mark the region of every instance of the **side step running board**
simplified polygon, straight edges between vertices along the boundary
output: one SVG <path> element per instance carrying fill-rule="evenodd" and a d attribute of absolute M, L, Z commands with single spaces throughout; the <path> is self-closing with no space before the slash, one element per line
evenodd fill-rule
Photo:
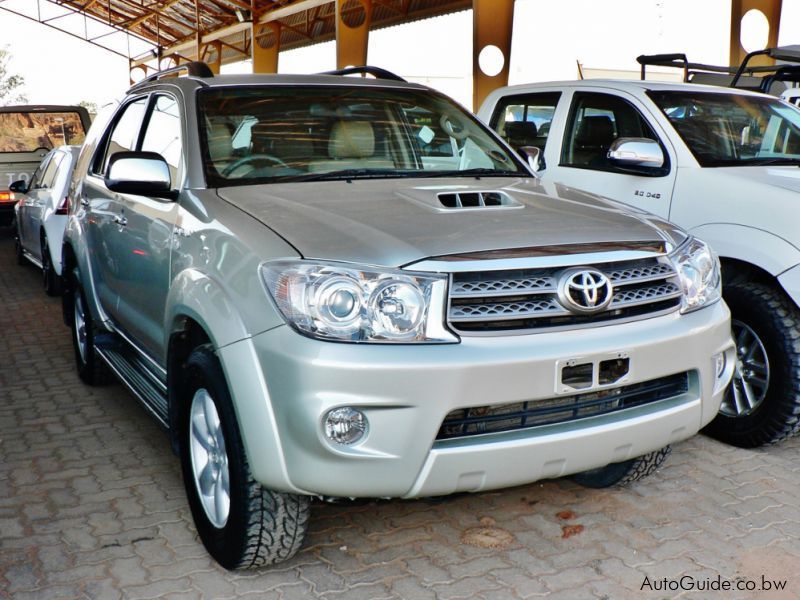
<path fill-rule="evenodd" d="M 112 333 L 102 333 L 95 336 L 95 345 L 98 354 L 121 381 L 156 418 L 163 426 L 168 427 L 168 411 L 167 388 L 166 383 L 161 376 L 150 368 L 145 360 L 119 336 Z"/>

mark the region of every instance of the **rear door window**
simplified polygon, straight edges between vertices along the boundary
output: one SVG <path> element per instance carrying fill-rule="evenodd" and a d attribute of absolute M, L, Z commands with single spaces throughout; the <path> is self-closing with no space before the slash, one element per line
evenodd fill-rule
<path fill-rule="evenodd" d="M 500 100 L 496 107 L 491 119 L 491 125 L 506 142 L 517 150 L 526 146 L 533 146 L 544 150 L 557 105 L 561 96 L 561 92 L 544 92 L 509 96 Z"/>

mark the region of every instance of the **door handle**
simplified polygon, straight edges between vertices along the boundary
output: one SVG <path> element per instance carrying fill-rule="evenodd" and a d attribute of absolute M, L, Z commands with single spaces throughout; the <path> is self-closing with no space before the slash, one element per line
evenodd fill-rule
<path fill-rule="evenodd" d="M 125 227 L 126 226 L 128 222 L 126 217 L 122 216 L 115 216 L 113 220 L 117 225 L 121 227 Z"/>
<path fill-rule="evenodd" d="M 81 206 L 88 208 L 90 206 L 90 202 L 88 198 L 81 198 L 80 201 Z"/>

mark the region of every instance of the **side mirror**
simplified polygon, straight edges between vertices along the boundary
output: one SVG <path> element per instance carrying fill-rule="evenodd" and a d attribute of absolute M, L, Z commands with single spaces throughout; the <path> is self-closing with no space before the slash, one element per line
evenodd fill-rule
<path fill-rule="evenodd" d="M 536 176 L 538 177 L 541 171 L 545 169 L 544 157 L 541 149 L 534 146 L 524 146 L 519 148 L 520 153 L 527 159 L 528 165 Z"/>
<path fill-rule="evenodd" d="M 109 190 L 121 193 L 175 199 L 177 194 L 171 189 L 171 177 L 168 164 L 161 155 L 151 152 L 117 152 L 111 156 L 104 181 L 106 186 Z"/>
<path fill-rule="evenodd" d="M 660 145 L 656 141 L 646 138 L 617 138 L 611 145 L 608 152 L 608 157 L 612 164 L 623 167 L 634 167 L 661 168 L 664 164 L 664 155 Z"/>
<path fill-rule="evenodd" d="M 28 190 L 28 183 L 24 180 L 16 180 L 9 185 L 8 191 L 25 194 Z"/>

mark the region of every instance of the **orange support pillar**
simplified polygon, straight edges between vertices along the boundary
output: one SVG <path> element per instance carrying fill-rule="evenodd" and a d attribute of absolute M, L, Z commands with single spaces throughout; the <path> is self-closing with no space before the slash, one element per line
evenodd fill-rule
<path fill-rule="evenodd" d="M 473 0 L 473 109 L 477 110 L 483 101 L 493 90 L 508 84 L 513 24 L 514 0 Z"/>
<path fill-rule="evenodd" d="M 222 45 L 220 41 L 212 41 L 203 46 L 199 60 L 204 61 L 209 67 L 214 74 L 219 74 L 222 62 Z"/>
<path fill-rule="evenodd" d="M 730 58 L 730 64 L 737 67 L 746 56 L 747 52 L 741 43 L 742 19 L 749 11 L 754 10 L 760 11 L 766 18 L 769 25 L 769 33 L 766 47 L 775 47 L 778 43 L 778 34 L 781 16 L 782 0 L 731 0 Z M 773 60 L 765 56 L 757 56 L 749 63 L 755 65 L 764 65 L 773 64 Z M 762 48 L 753 48 L 757 50 Z"/>
<path fill-rule="evenodd" d="M 359 66 L 367 64 L 369 29 L 371 24 L 372 0 L 335 0 L 336 20 L 336 56 L 337 70 L 350 66 Z"/>
<path fill-rule="evenodd" d="M 262 24 L 253 24 L 251 28 L 251 46 L 252 68 L 253 73 L 277 73 L 280 50 L 280 42 L 281 32 L 280 23 L 274 22 L 269 22 Z"/>

